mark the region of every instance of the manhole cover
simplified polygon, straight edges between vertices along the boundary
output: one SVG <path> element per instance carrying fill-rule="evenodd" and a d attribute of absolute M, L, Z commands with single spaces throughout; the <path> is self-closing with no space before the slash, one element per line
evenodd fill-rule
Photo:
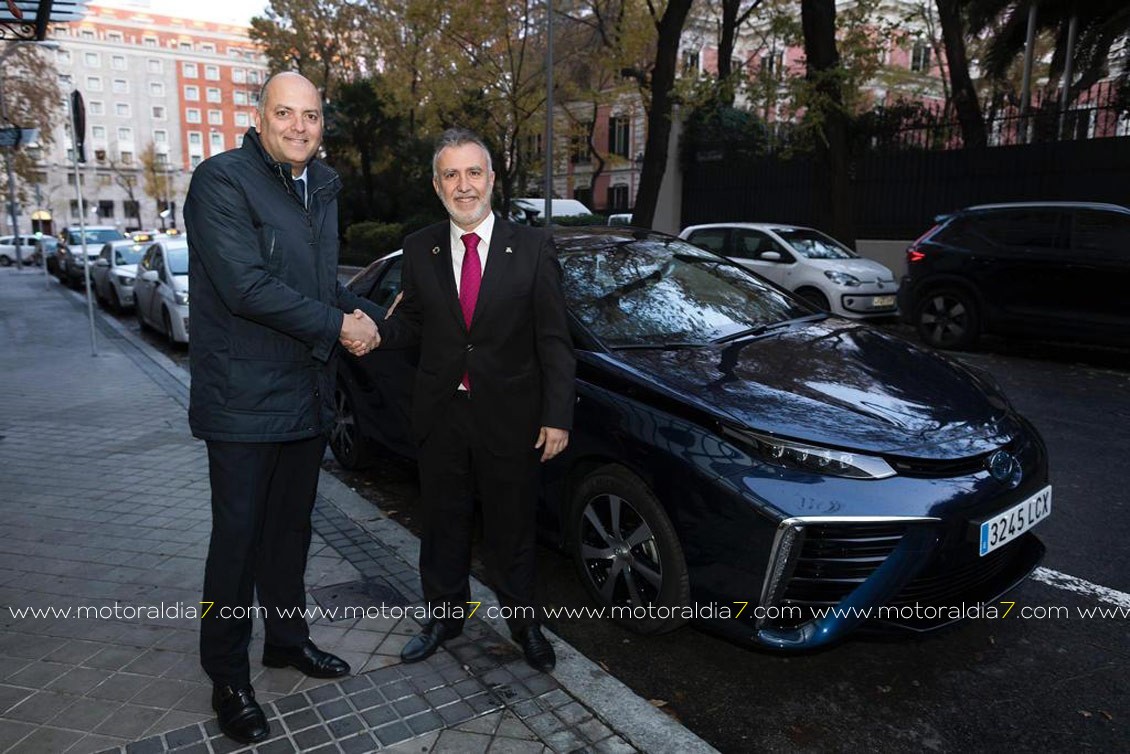
<path fill-rule="evenodd" d="M 357 616 L 364 613 L 369 608 L 405 607 L 410 603 L 399 592 L 381 580 L 372 579 L 349 582 L 312 589 L 311 594 L 316 602 L 326 613 L 331 622 Z"/>

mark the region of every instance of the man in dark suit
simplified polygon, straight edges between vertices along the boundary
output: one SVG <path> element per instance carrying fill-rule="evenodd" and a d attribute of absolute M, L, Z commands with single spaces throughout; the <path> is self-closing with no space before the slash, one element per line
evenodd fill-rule
<path fill-rule="evenodd" d="M 480 138 L 468 130 L 454 129 L 443 133 L 433 159 L 433 185 L 449 214 L 449 220 L 410 235 L 404 242 L 403 298 L 392 317 L 381 323 L 381 347 L 420 346 L 421 354 L 414 385 L 412 420 L 417 442 L 424 518 L 420 562 L 423 591 L 433 617 L 402 651 L 404 662 L 417 662 L 433 654 L 444 641 L 459 634 L 468 611 L 471 533 L 476 493 L 483 503 L 484 556 L 491 581 L 503 607 L 513 612 L 507 624 L 532 667 L 548 672 L 556 665 L 553 649 L 540 630 L 535 601 L 535 519 L 540 465 L 565 449 L 572 421 L 575 363 L 551 232 L 495 219 L 490 204 L 494 178 L 489 151 Z"/>

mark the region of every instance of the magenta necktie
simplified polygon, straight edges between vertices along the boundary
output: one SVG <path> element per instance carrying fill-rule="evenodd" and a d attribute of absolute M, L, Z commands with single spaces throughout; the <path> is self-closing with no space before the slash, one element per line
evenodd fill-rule
<path fill-rule="evenodd" d="M 459 299 L 465 322 L 469 332 L 481 284 L 482 268 L 480 259 L 477 249 L 480 237 L 473 233 L 469 233 L 461 236 L 465 251 L 461 269 Z M 461 384 L 470 391 L 470 384 L 469 373 L 465 373 Z"/>

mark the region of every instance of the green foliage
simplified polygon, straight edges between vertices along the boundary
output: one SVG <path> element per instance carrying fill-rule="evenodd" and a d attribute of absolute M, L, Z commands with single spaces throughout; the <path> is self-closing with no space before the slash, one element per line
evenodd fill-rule
<path fill-rule="evenodd" d="M 357 264 L 368 263 L 400 248 L 405 234 L 405 225 L 400 223 L 365 222 L 351 224 L 346 232 L 347 251 L 342 255 L 343 259 Z"/>

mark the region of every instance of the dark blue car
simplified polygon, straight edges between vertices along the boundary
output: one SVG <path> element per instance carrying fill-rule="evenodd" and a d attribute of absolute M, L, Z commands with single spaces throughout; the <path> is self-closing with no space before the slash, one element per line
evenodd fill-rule
<path fill-rule="evenodd" d="M 674 237 L 635 228 L 559 229 L 556 237 L 578 360 L 575 428 L 567 451 L 546 466 L 540 521 L 547 536 L 571 554 L 586 589 L 609 617 L 643 633 L 666 631 L 690 621 L 744 643 L 793 651 L 824 646 L 860 627 L 931 630 L 972 615 L 1026 578 L 1045 551 L 1030 529 L 1051 513 L 1045 445 L 1035 429 L 1017 413 L 990 378 L 887 333 L 821 313 L 760 277 Z M 338 422 L 330 445 L 343 467 L 358 468 L 371 461 L 376 445 L 412 457 L 408 407 L 415 353 L 378 350 L 361 359 L 340 358 L 338 369 Z M 371 263 L 349 286 L 387 310 L 400 290 L 400 254 Z"/>

